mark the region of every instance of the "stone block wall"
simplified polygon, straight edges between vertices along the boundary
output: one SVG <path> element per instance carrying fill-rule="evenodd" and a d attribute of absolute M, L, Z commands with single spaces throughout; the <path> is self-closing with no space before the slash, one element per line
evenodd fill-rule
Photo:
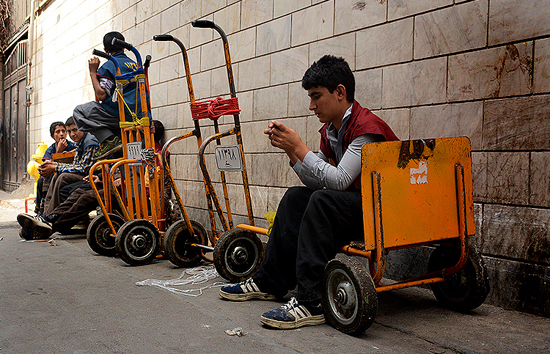
<path fill-rule="evenodd" d="M 550 107 L 550 7 L 545 0 L 220 0 L 99 0 L 55 0 L 37 18 L 37 50 L 33 70 L 35 89 L 31 118 L 31 141 L 38 143 L 47 137 L 47 127 L 52 120 L 66 118 L 77 103 L 93 99 L 86 66 L 92 48 L 101 48 L 101 37 L 107 30 L 118 29 L 144 54 L 151 54 L 153 58 L 149 74 L 154 117 L 165 123 L 168 139 L 192 129 L 184 67 L 179 50 L 173 43 L 152 41 L 153 34 L 169 33 L 180 39 L 188 49 L 191 76 L 197 101 L 229 94 L 221 42 L 213 30 L 193 28 L 190 23 L 196 19 L 214 20 L 228 35 L 241 114 L 243 137 L 255 216 L 260 225 L 265 226 L 264 212 L 275 209 L 286 187 L 300 183 L 288 166 L 284 155 L 270 146 L 262 131 L 271 119 L 277 119 L 297 130 L 312 150 L 318 150 L 318 120 L 308 112 L 308 98 L 300 83 L 303 72 L 323 54 L 343 56 L 355 72 L 357 84 L 356 99 L 388 122 L 402 140 L 466 135 L 471 138 L 477 223 L 476 238 L 470 241 L 483 253 L 490 272 L 492 290 L 487 301 L 495 305 L 550 315 L 549 233 L 550 211 Z M 188 139 L 173 148 L 173 168 L 184 200 L 194 218 L 206 223 L 206 203 L 196 157 L 197 145 L 195 139 Z M 238 221 L 245 221 L 240 176 L 232 171 L 227 177 L 235 199 L 232 203 Z M 231 116 L 220 119 L 221 130 L 232 126 Z M 213 162 L 209 161 L 214 181 L 220 181 Z M 223 144 L 235 144 L 234 138 L 226 138 Z M 214 131 L 209 126 L 202 134 L 207 136 Z"/>

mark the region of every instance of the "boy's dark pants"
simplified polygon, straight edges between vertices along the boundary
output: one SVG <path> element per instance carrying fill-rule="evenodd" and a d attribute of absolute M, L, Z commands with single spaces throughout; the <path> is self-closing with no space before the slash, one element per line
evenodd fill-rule
<path fill-rule="evenodd" d="M 363 240 L 363 231 L 361 194 L 359 188 L 352 191 L 314 190 L 304 187 L 291 187 L 286 192 L 279 205 L 263 262 L 258 270 L 252 277 L 262 291 L 267 292 L 281 298 L 298 285 L 298 291 L 296 297 L 300 304 L 316 304 L 322 299 L 322 282 L 324 267 L 337 253 L 340 247 L 347 244 L 353 240 Z"/>

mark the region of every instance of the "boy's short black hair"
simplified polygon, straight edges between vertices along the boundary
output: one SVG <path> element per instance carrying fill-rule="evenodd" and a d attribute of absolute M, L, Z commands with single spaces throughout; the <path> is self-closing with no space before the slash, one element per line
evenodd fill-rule
<path fill-rule="evenodd" d="M 69 117 L 66 121 L 65 124 L 66 128 L 67 126 L 75 124 L 75 122 L 73 116 Z"/>
<path fill-rule="evenodd" d="M 123 41 L 125 40 L 124 36 L 119 32 L 115 31 L 113 31 L 104 35 L 103 41 L 104 49 L 109 52 L 117 52 L 121 50 L 121 48 L 113 45 L 112 42 L 113 38 L 115 38 L 119 39 Z"/>
<path fill-rule="evenodd" d="M 155 143 L 160 143 L 164 136 L 165 129 L 162 123 L 163 122 L 161 122 L 157 120 L 152 120 L 151 123 L 152 127 L 153 125 L 155 129 L 154 136 Z"/>
<path fill-rule="evenodd" d="M 325 87 L 332 93 L 340 83 L 346 88 L 347 95 L 346 98 L 349 102 L 353 102 L 355 90 L 355 81 L 354 76 L 347 62 L 343 58 L 330 55 L 325 55 L 311 65 L 305 73 L 302 79 L 302 87 L 306 90 L 316 87 Z"/>
<path fill-rule="evenodd" d="M 57 127 L 60 126 L 66 127 L 65 123 L 64 123 L 60 121 L 54 121 L 50 126 L 50 134 L 53 139 L 54 135 L 54 134 Z"/>

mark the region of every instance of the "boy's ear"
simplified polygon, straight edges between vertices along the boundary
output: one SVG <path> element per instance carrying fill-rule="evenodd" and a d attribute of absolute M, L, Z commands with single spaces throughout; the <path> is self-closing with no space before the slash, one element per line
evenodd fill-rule
<path fill-rule="evenodd" d="M 339 98 L 341 98 L 345 99 L 347 96 L 347 94 L 345 86 L 341 84 L 339 84 L 336 88 L 337 93 Z"/>

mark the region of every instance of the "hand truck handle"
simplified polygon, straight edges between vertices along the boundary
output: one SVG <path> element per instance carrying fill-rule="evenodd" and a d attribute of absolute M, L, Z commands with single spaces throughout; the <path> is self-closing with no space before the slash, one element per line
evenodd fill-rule
<path fill-rule="evenodd" d="M 214 29 L 216 26 L 214 22 L 213 21 L 205 20 L 196 20 L 191 23 L 193 27 L 204 28 L 209 28 Z"/>
<path fill-rule="evenodd" d="M 152 59 L 151 55 L 147 55 L 146 58 L 146 59 L 143 65 L 144 68 L 148 68 L 150 65 L 151 59 Z"/>
<path fill-rule="evenodd" d="M 105 59 L 110 60 L 110 55 L 102 51 L 95 49 L 93 49 L 93 55 L 105 58 Z"/>
<path fill-rule="evenodd" d="M 113 38 L 112 42 L 111 43 L 112 45 L 123 48 L 128 50 L 132 50 L 133 46 L 130 44 L 117 38 Z"/>
<path fill-rule="evenodd" d="M 174 39 L 175 38 L 171 35 L 167 34 L 163 34 L 161 35 L 154 35 L 153 38 L 154 41 L 173 41 Z"/>

